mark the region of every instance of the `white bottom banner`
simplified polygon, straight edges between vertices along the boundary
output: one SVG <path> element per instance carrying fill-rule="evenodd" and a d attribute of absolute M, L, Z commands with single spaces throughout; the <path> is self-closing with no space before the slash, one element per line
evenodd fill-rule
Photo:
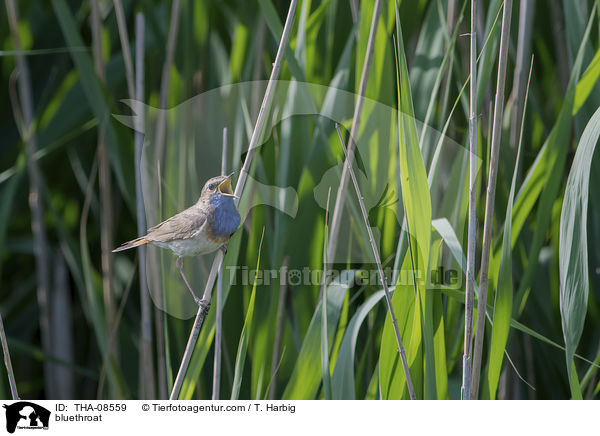
<path fill-rule="evenodd" d="M 382 433 L 437 435 L 463 435 L 481 431 L 486 435 L 533 434 L 596 434 L 598 404 L 594 402 L 540 401 L 487 402 L 431 401 L 207 401 L 5 401 L 2 426 L 5 432 L 18 435 L 41 434 L 34 430 L 42 430 L 42 435 L 105 435 L 109 432 L 139 432 L 143 435 L 200 433 L 228 435 L 237 433 L 244 434 L 277 435 L 281 434 L 310 436 L 327 432 L 376 435 Z"/>

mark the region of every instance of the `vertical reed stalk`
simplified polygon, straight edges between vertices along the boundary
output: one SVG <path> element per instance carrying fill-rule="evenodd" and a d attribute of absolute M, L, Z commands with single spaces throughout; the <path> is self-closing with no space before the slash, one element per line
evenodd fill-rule
<path fill-rule="evenodd" d="M 297 0 L 291 0 L 281 39 L 273 67 L 250 142 L 244 163 L 235 189 L 236 206 L 242 193 L 256 149 L 262 136 L 263 127 L 269 112 L 285 49 L 293 24 Z M 198 311 L 180 366 L 171 394 L 169 399 L 178 399 L 183 381 L 205 317 L 205 312 L 201 306 Z M 221 267 L 223 259 L 223 252 L 219 250 L 214 258 L 203 296 L 203 300 L 210 303 L 217 272 Z"/>
<path fill-rule="evenodd" d="M 18 392 L 17 388 L 13 369 L 6 335 L 2 316 L 0 315 L 0 338 L 4 359 L 5 364 L 8 376 L 9 383 L 11 394 L 13 400 L 18 400 L 19 398 Z"/>
<path fill-rule="evenodd" d="M 20 105 L 22 109 L 22 118 L 21 135 L 24 142 L 30 186 L 28 199 L 32 217 L 33 246 L 36 265 L 37 287 L 37 298 L 40 314 L 40 330 L 42 346 L 45 353 L 50 354 L 52 349 L 51 341 L 48 299 L 50 284 L 50 278 L 48 253 L 48 244 L 44 222 L 44 209 L 40 194 L 41 177 L 37 162 L 34 156 L 37 150 L 37 138 L 35 134 L 35 128 L 33 106 L 33 97 L 29 67 L 23 54 L 18 29 L 18 11 L 14 0 L 6 0 L 7 15 L 14 49 L 17 53 L 15 57 L 18 76 L 18 85 Z M 13 399 L 18 399 L 18 394 L 2 320 L 0 316 L 0 335 Z M 50 365 L 46 359 L 44 367 L 46 395 L 51 398 L 54 393 L 52 382 L 53 378 Z M 20 119 L 16 113 L 15 118 Z"/>
<path fill-rule="evenodd" d="M 465 317 L 463 367 L 461 393 L 461 399 L 470 399 L 471 373 L 471 357 L 475 277 L 476 235 L 476 222 L 477 150 L 477 62 L 476 49 L 477 39 L 476 27 L 477 0 L 471 0 L 470 65 L 470 110 L 469 129 L 470 157 L 469 167 L 470 171 L 469 180 L 468 232 L 467 241 L 467 278 L 465 300 Z"/>
<path fill-rule="evenodd" d="M 117 21 L 117 25 L 119 33 L 120 41 L 122 47 L 123 57 L 126 73 L 126 77 L 128 92 L 131 99 L 134 99 L 135 94 L 134 73 L 131 52 L 130 53 L 129 39 L 125 17 L 121 0 L 113 0 Z M 137 56 L 137 50 L 135 55 Z M 136 61 L 137 64 L 137 57 Z"/>
<path fill-rule="evenodd" d="M 159 99 L 159 109 L 157 117 L 157 122 L 155 139 L 156 147 L 156 154 L 155 159 L 159 161 L 163 160 L 164 150 L 166 138 L 166 109 L 168 97 L 171 67 L 173 63 L 176 39 L 178 33 L 178 29 L 180 4 L 180 0 L 174 0 L 172 4 L 167 44 L 165 61 L 163 65 Z"/>
<path fill-rule="evenodd" d="M 485 327 L 489 266 L 489 259 L 491 243 L 491 233 L 493 222 L 494 205 L 500 146 L 500 140 L 504 107 L 504 93 L 512 7 L 512 0 L 505 0 L 503 12 L 499 58 L 497 83 L 494 108 L 494 114 L 492 131 L 491 154 L 486 202 L 480 276 L 480 287 L 477 311 L 477 317 L 472 374 L 471 398 L 475 400 L 478 396 L 483 338 Z"/>
<path fill-rule="evenodd" d="M 222 326 L 223 282 L 223 275 L 222 264 L 218 274 L 217 283 L 216 306 L 215 337 L 214 365 L 213 376 L 213 383 L 212 400 L 218 400 L 220 396 L 221 363 L 222 351 Z M 226 175 L 227 171 L 227 127 L 223 128 L 222 147 L 221 175 Z"/>
<path fill-rule="evenodd" d="M 415 400 L 416 397 L 405 352 L 402 341 L 400 332 L 393 308 L 390 294 L 385 276 L 383 270 L 379 252 L 377 248 L 369 221 L 368 215 L 358 183 L 351 164 L 350 156 L 345 144 L 338 124 L 336 124 L 336 129 L 343 149 L 345 154 L 345 167 L 347 167 L 353 183 L 369 238 L 369 240 L 378 270 L 378 272 L 384 291 L 387 305 L 393 327 L 404 372 L 407 386 L 411 400 Z"/>
<path fill-rule="evenodd" d="M 140 320 L 141 328 L 140 387 L 140 399 L 151 399 L 156 398 L 156 391 L 154 375 L 152 326 L 151 305 L 148 287 L 146 264 L 146 246 L 141 246 L 138 251 L 139 261 L 140 302 L 141 312 Z M 144 135 L 142 132 L 144 124 L 145 113 L 141 111 L 136 118 L 137 125 L 135 129 L 134 139 L 135 143 L 135 172 L 136 194 L 136 215 L 138 236 L 143 236 L 147 230 L 147 226 L 143 196 L 141 170 Z M 144 47 L 145 21 L 143 13 L 136 14 L 135 29 L 136 58 L 135 73 L 135 82 L 134 93 L 131 98 L 139 102 L 144 102 L 144 56 L 145 52 Z M 121 31 L 122 37 L 123 53 L 129 53 L 129 43 L 126 28 Z M 129 67 L 127 67 L 127 58 L 131 59 L 131 55 L 124 55 L 127 73 L 129 77 Z M 120 0 L 115 0 L 115 7 L 120 4 Z"/>
<path fill-rule="evenodd" d="M 510 145 L 515 151 L 517 148 L 526 88 L 527 71 L 525 68 L 531 52 L 531 42 L 533 31 L 533 22 L 535 6 L 535 0 L 521 0 L 519 14 L 519 24 L 516 63 L 514 71 L 514 80 L 512 93 L 513 99 L 513 108 L 511 118 L 510 141 Z"/>
<path fill-rule="evenodd" d="M 366 51 L 355 109 L 353 116 L 352 125 L 350 134 L 348 154 L 350 157 L 349 165 L 351 166 L 354 149 L 359 130 L 365 94 L 370 73 L 370 69 L 372 62 L 377 27 L 381 13 L 381 0 L 376 0 L 373 13 Z M 336 196 L 333 212 L 328 245 L 327 257 L 330 262 L 335 259 L 339 230 L 348 182 L 348 167 L 344 166 Z"/>
<path fill-rule="evenodd" d="M 106 119 L 99 119 L 98 144 L 99 174 L 99 183 L 101 210 L 101 257 L 102 281 L 107 325 L 110 332 L 115 323 L 116 311 L 116 305 L 114 291 L 112 284 L 113 271 L 113 259 L 112 255 L 113 241 L 113 222 L 110 165 L 104 137 Z M 101 22 L 98 0 L 91 0 L 91 13 L 92 47 L 95 71 L 101 82 L 105 83 L 105 75 L 102 57 Z M 113 341 L 109 339 L 109 343 L 112 344 L 108 351 L 114 359 L 118 359 L 118 341 Z"/>

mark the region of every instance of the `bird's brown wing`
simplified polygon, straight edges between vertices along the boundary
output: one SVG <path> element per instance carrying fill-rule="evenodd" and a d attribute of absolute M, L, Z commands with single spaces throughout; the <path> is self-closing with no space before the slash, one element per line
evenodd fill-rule
<path fill-rule="evenodd" d="M 200 233 L 202 228 L 206 222 L 206 213 L 195 207 L 191 207 L 152 227 L 148 230 L 148 234 L 144 238 L 150 241 L 167 242 L 174 240 L 195 238 Z"/>

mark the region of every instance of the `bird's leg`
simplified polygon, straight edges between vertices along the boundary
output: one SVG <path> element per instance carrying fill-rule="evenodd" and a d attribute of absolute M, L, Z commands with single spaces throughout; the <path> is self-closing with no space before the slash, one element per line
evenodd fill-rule
<path fill-rule="evenodd" d="M 200 306 L 206 306 L 205 302 L 197 297 L 195 293 L 189 283 L 183 271 L 183 261 L 182 257 L 177 257 L 176 264 L 184 281 L 186 285 L 193 297 L 195 302 Z"/>
<path fill-rule="evenodd" d="M 223 254 L 223 258 L 227 253 L 228 242 L 227 242 L 225 243 L 224 244 L 220 246 L 220 250 L 221 250 Z"/>

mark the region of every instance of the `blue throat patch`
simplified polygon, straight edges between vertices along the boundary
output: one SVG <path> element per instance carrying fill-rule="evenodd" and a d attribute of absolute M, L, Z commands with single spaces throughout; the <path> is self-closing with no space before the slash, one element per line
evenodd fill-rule
<path fill-rule="evenodd" d="M 237 230 L 240 224 L 240 216 L 235 206 L 233 197 L 225 196 L 219 193 L 215 193 L 210 199 L 210 203 L 213 208 L 214 212 L 209 220 L 212 235 L 216 237 L 228 237 Z"/>

